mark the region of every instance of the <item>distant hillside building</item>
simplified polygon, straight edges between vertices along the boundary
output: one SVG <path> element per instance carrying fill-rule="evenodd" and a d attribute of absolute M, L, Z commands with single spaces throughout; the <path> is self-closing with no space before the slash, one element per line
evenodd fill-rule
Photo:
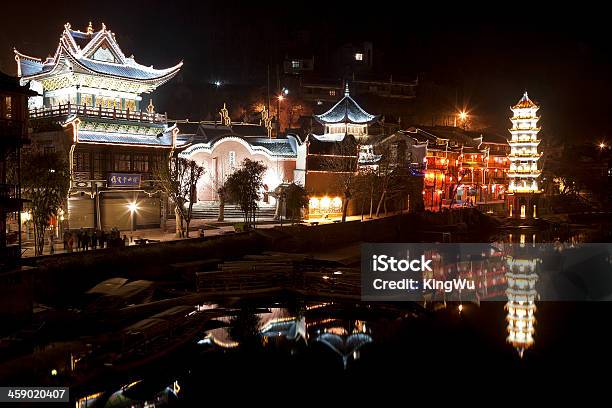
<path fill-rule="evenodd" d="M 69 162 L 71 178 L 67 207 L 67 227 L 71 229 L 80 228 L 104 228 L 159 227 L 163 217 L 163 198 L 153 184 L 153 169 L 165 163 L 169 153 L 176 145 L 177 127 L 168 123 L 166 115 L 155 112 L 152 101 L 143 102 L 143 94 L 148 94 L 175 76 L 181 68 L 182 62 L 170 68 L 158 69 L 137 63 L 133 56 L 126 56 L 119 46 L 113 33 L 103 23 L 100 30 L 95 31 L 90 23 L 85 31 L 73 30 L 67 22 L 53 56 L 43 60 L 15 51 L 18 73 L 23 84 L 27 83 L 41 95 L 29 99 L 30 114 L 35 132 L 32 137 L 37 147 L 63 152 Z M 130 213 L 127 206 L 134 202 L 139 210 Z"/>

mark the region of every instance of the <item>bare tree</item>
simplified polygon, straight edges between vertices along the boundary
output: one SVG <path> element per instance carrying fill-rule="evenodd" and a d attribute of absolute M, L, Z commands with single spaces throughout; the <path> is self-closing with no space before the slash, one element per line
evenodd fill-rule
<path fill-rule="evenodd" d="M 160 187 L 168 196 L 173 202 L 175 207 L 176 227 L 176 237 L 189 237 L 189 227 L 192 217 L 193 204 L 197 199 L 197 183 L 204 173 L 205 169 L 194 161 L 174 155 L 170 157 L 166 165 L 163 165 L 155 169 L 156 177 L 158 178 Z M 185 222 L 186 228 L 182 224 Z"/>
<path fill-rule="evenodd" d="M 331 148 L 331 154 L 325 155 L 321 161 L 321 166 L 323 170 L 333 174 L 333 187 L 342 194 L 343 198 L 342 209 L 342 222 L 346 222 L 347 213 L 349 204 L 358 186 L 358 174 L 357 163 L 358 155 L 357 151 L 358 147 L 353 137 L 348 135 L 341 141 L 335 142 Z"/>
<path fill-rule="evenodd" d="M 52 217 L 57 216 L 59 210 L 67 198 L 70 176 L 67 162 L 56 152 L 44 152 L 36 150 L 31 150 L 22 156 L 22 185 L 24 197 L 31 202 L 35 241 L 35 255 L 42 255 L 45 241 L 45 232 L 50 223 Z"/>

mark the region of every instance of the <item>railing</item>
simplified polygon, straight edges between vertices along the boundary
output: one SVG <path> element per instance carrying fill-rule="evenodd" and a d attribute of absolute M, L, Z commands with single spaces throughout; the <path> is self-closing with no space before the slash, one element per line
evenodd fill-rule
<path fill-rule="evenodd" d="M 150 112 L 124 110 L 113 108 L 104 108 L 101 106 L 95 107 L 84 105 L 77 105 L 68 103 L 49 107 L 38 108 L 30 109 L 30 119 L 46 118 L 59 116 L 72 115 L 92 116 L 101 118 L 112 119 L 120 119 L 133 121 L 157 123 L 167 123 L 167 115 L 155 112 L 149 113 Z"/>

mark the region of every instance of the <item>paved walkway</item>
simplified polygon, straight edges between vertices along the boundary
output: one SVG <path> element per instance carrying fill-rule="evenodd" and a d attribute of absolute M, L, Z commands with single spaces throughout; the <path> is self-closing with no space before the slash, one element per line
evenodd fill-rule
<path fill-rule="evenodd" d="M 199 238 L 199 228 L 205 227 L 205 237 L 221 235 L 228 233 L 235 232 L 233 224 L 243 222 L 243 218 L 226 218 L 224 222 L 220 222 L 215 219 L 199 219 L 193 220 L 190 224 L 190 238 Z M 167 220 L 167 228 L 165 232 L 158 228 L 154 229 L 140 229 L 133 232 L 129 231 L 121 231 L 121 236 L 126 235 L 130 241 L 130 245 L 136 245 L 135 240 L 148 239 L 163 242 L 189 238 L 177 238 L 175 231 L 176 226 L 174 220 Z M 31 257 L 35 256 L 34 243 L 32 239 L 23 241 L 22 246 L 23 257 Z M 280 225 L 279 220 L 267 219 L 257 220 L 257 228 L 273 228 Z M 340 219 L 312 219 L 302 222 L 306 225 L 318 225 L 337 222 Z M 54 243 L 54 254 L 59 254 L 67 252 L 63 248 L 63 243 L 60 237 Z M 44 248 L 43 255 L 51 255 L 51 248 L 47 241 Z M 347 217 L 347 221 L 354 221 L 362 219 L 361 215 Z M 283 220 L 283 225 L 290 224 Z M 369 220 L 365 215 L 363 221 Z M 395 213 L 389 213 L 388 216 L 395 215 Z"/>

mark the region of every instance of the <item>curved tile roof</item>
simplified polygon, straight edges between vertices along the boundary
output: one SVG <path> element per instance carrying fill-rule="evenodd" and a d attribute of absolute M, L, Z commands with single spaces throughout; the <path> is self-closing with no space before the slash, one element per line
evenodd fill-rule
<path fill-rule="evenodd" d="M 321 115 L 314 115 L 316 120 L 323 124 L 345 123 L 360 124 L 368 124 L 377 120 L 378 115 L 373 115 L 368 113 L 359 106 L 348 93 L 348 86 L 344 97 L 329 110 Z"/>
<path fill-rule="evenodd" d="M 52 72 L 58 65 L 67 64 L 66 59 L 82 69 L 103 75 L 138 81 L 155 81 L 156 85 L 160 85 L 176 74 L 182 66 L 182 62 L 172 67 L 165 69 L 157 69 L 137 63 L 133 57 L 125 57 L 115 39 L 114 34 L 103 26 L 102 30 L 88 33 L 72 30 L 69 24 L 67 24 L 62 35 L 55 56 L 43 62 L 38 58 L 28 56 L 15 50 L 18 69 L 22 77 L 30 77 Z M 113 55 L 114 62 L 98 60 L 93 58 L 95 51 L 101 47 L 108 48 L 108 52 Z"/>
<path fill-rule="evenodd" d="M 132 79 L 148 80 L 160 78 L 173 73 L 174 71 L 178 71 L 182 65 L 181 63 L 174 67 L 161 70 L 153 69 L 136 63 L 118 64 L 110 63 L 83 58 L 76 60 L 81 64 L 88 69 L 102 74 Z"/>
<path fill-rule="evenodd" d="M 102 143 L 123 144 L 148 146 L 171 147 L 172 145 L 172 137 L 171 132 L 165 132 L 157 136 L 147 136 L 134 134 L 124 133 L 96 132 L 92 131 L 78 131 L 78 141 L 88 143 Z"/>

